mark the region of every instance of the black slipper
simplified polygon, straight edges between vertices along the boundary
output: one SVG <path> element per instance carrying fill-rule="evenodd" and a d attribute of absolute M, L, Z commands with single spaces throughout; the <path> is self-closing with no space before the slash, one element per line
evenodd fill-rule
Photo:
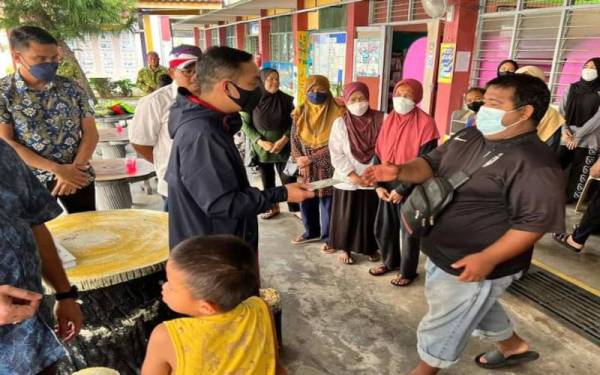
<path fill-rule="evenodd" d="M 555 241 L 564 247 L 576 253 L 580 253 L 583 249 L 583 247 L 581 248 L 577 248 L 571 245 L 567 242 L 567 239 L 573 236 L 567 233 L 553 233 L 552 236 Z"/>
<path fill-rule="evenodd" d="M 539 353 L 532 351 L 528 351 L 523 353 L 512 355 L 508 357 L 504 357 L 500 351 L 495 350 L 490 352 L 483 353 L 477 356 L 475 359 L 476 364 L 480 367 L 487 369 L 495 369 L 522 364 L 537 360 L 539 357 Z M 485 356 L 487 363 L 480 362 L 480 359 Z"/>
<path fill-rule="evenodd" d="M 414 274 L 416 275 L 412 278 L 405 278 L 401 275 L 399 275 L 395 278 L 390 281 L 390 282 L 393 286 L 400 287 L 406 287 L 413 283 L 412 282 L 418 278 L 418 274 Z M 393 281 L 395 281 L 396 280 L 406 280 L 406 282 L 401 284 Z"/>

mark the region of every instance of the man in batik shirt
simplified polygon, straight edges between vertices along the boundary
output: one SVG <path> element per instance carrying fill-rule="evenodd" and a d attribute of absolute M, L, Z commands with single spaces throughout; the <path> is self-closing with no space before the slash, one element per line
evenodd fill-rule
<path fill-rule="evenodd" d="M 98 139 L 93 110 L 84 91 L 72 80 L 56 75 L 59 56 L 57 40 L 43 29 L 32 26 L 23 26 L 10 30 L 11 53 L 18 66 L 17 72 L 0 79 L 0 137 L 12 146 L 38 179 L 54 196 L 59 198 L 69 213 L 95 210 L 95 195 L 92 172 L 89 162 L 95 149 Z"/>
<path fill-rule="evenodd" d="M 4 314 L 0 328 L 0 374 L 55 374 L 57 362 L 65 353 L 60 340 L 68 341 L 78 334 L 83 320 L 81 310 L 76 302 L 77 294 L 76 288 L 70 286 L 52 238 L 44 223 L 58 216 L 62 211 L 56 202 L 35 177 L 10 146 L 0 139 L 0 184 L 0 284 L 3 292 L 0 296 L 3 311 L 11 305 L 28 305 L 34 309 L 38 306 L 42 291 L 42 277 L 57 293 L 56 317 L 58 338 L 54 332 L 50 307 L 42 303 L 39 309 L 29 318 L 20 314 Z M 15 295 L 13 287 L 23 291 Z M 24 294 L 25 289 L 31 293 Z"/>

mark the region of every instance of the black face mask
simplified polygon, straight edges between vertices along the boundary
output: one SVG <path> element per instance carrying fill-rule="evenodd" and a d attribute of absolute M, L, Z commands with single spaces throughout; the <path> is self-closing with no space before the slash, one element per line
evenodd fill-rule
<path fill-rule="evenodd" d="M 260 87 L 258 87 L 252 91 L 241 88 L 234 83 L 230 82 L 234 86 L 235 86 L 239 93 L 239 98 L 235 98 L 229 95 L 228 95 L 231 100 L 241 107 L 241 111 L 251 114 L 254 108 L 256 107 L 260 100 L 262 95 L 262 91 Z"/>
<path fill-rule="evenodd" d="M 467 108 L 472 111 L 474 112 L 478 112 L 481 107 L 483 106 L 484 102 L 482 101 L 474 101 L 474 102 L 467 104 Z"/>

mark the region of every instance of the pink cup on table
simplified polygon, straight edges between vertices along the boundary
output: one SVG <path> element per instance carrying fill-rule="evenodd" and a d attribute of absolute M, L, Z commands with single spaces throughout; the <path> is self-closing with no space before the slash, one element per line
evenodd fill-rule
<path fill-rule="evenodd" d="M 129 158 L 125 160 L 125 170 L 127 174 L 133 174 L 135 173 L 137 169 L 136 164 L 137 164 L 137 160 L 133 158 Z"/>

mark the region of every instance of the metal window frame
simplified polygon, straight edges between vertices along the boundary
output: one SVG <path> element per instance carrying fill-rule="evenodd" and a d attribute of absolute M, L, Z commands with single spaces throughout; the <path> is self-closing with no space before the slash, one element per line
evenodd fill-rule
<path fill-rule="evenodd" d="M 564 52 L 562 46 L 568 38 L 565 37 L 567 31 L 572 27 L 577 27 L 577 25 L 569 25 L 570 16 L 574 11 L 586 9 L 600 10 L 600 4 L 588 4 L 574 5 L 574 0 L 563 0 L 563 5 L 555 7 L 532 9 L 523 9 L 526 0 L 518 0 L 516 10 L 490 13 L 486 13 L 487 0 L 480 0 L 480 5 L 475 46 L 477 50 L 473 57 L 471 75 L 470 81 L 472 85 L 476 85 L 480 79 L 480 64 L 482 60 L 480 47 L 483 40 L 482 35 L 484 22 L 491 19 L 500 18 L 514 17 L 513 28 L 511 32 L 511 37 L 509 54 L 509 58 L 513 59 L 517 51 L 519 26 L 524 16 L 560 11 L 560 21 L 556 37 L 552 58 L 551 68 L 548 81 L 548 85 L 553 98 L 558 86 L 562 86 L 558 83 L 560 64 L 561 52 Z M 594 27 L 591 25 L 585 25 L 588 27 Z"/>

